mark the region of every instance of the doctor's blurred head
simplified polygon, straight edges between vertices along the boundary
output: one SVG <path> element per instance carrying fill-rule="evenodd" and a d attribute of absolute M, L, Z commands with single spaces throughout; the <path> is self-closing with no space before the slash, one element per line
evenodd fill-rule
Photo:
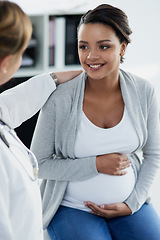
<path fill-rule="evenodd" d="M 2 1 L 4 0 L 0 1 L 0 85 L 6 82 L 11 79 L 13 75 L 19 68 L 21 64 L 22 58 L 23 53 L 26 48 L 31 36 L 32 32 L 32 26 L 31 22 L 29 18 L 18 5 L 12 2 L 8 1 Z"/>

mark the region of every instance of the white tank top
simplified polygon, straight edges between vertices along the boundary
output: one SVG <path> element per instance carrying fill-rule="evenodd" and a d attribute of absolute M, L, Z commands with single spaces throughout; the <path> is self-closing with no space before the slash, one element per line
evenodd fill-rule
<path fill-rule="evenodd" d="M 82 113 L 80 126 L 77 133 L 75 145 L 75 156 L 78 158 L 82 158 L 86 157 L 112 153 L 123 153 L 129 155 L 137 148 L 139 144 L 139 140 L 133 125 L 127 112 L 126 108 L 125 108 L 123 116 L 120 122 L 115 126 L 111 128 L 106 129 L 98 127 L 91 122 L 86 116 L 83 111 Z M 62 202 L 62 205 L 83 210 L 88 211 L 91 210 L 84 206 L 84 201 L 91 201 L 98 205 L 105 204 L 112 204 L 125 201 L 133 190 L 135 183 L 135 178 L 132 167 L 127 168 L 128 174 L 121 176 L 116 176 L 105 174 L 100 174 L 100 173 L 96 176 L 85 181 L 69 182 L 64 198 Z"/>

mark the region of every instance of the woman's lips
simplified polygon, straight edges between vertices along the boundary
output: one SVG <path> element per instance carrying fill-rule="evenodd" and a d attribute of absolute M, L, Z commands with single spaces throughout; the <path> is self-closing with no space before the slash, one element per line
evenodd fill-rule
<path fill-rule="evenodd" d="M 98 70 L 103 67 L 104 64 L 87 64 L 91 71 L 92 70 Z"/>

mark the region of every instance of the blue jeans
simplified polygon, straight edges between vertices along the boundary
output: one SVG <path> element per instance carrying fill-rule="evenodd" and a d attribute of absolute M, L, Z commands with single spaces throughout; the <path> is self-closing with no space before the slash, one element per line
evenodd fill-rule
<path fill-rule="evenodd" d="M 160 220 L 154 209 L 151 204 L 144 204 L 140 210 L 133 215 L 108 219 L 103 218 L 84 211 L 62 206 L 60 206 L 56 214 L 50 223 L 47 230 L 51 240 L 160 240 Z"/>

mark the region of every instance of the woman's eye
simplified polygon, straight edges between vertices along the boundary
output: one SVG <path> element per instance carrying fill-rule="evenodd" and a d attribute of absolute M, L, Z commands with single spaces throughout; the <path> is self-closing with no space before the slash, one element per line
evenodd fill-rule
<path fill-rule="evenodd" d="M 106 50 L 110 48 L 110 47 L 105 45 L 101 45 L 100 48 L 102 50 Z"/>
<path fill-rule="evenodd" d="M 81 45 L 80 44 L 79 49 L 84 50 L 88 49 L 87 48 L 87 46 L 83 45 Z"/>

